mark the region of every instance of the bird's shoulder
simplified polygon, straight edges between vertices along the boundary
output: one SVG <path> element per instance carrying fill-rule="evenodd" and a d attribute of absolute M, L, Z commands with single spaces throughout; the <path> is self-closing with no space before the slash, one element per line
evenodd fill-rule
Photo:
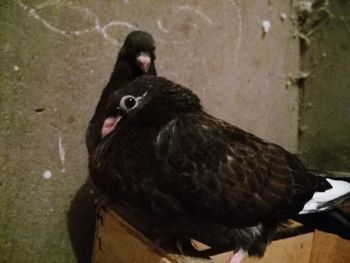
<path fill-rule="evenodd" d="M 216 154 L 218 157 L 224 154 L 226 158 L 228 154 L 241 155 L 251 155 L 262 154 L 265 150 L 277 152 L 276 154 L 285 152 L 282 148 L 274 144 L 268 142 L 240 128 L 201 111 L 195 111 L 197 112 L 183 114 L 171 120 L 164 125 L 157 136 L 156 145 L 159 149 L 171 151 L 174 148 L 181 149 L 182 153 L 185 154 L 194 153 L 201 150 L 208 150 L 207 155 Z M 190 146 L 196 147 L 190 151 Z M 243 152 L 244 149 L 249 152 Z"/>

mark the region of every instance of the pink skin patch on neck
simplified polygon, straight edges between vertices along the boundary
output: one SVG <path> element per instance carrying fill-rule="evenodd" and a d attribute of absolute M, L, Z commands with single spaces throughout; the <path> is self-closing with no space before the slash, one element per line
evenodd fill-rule
<path fill-rule="evenodd" d="M 116 117 L 109 117 L 104 121 L 103 126 L 101 132 L 101 134 L 102 138 L 103 138 L 110 133 L 116 128 L 118 123 L 122 117 L 123 116 L 118 116 Z"/>

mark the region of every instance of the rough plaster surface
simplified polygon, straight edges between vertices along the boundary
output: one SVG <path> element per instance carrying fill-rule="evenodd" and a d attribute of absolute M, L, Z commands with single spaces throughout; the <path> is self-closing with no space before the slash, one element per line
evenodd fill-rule
<path fill-rule="evenodd" d="M 5 0 L 0 2 L 0 49 L 1 55 L 0 74 L 0 212 L 0 262 L 76 262 L 72 247 L 76 248 L 76 242 L 81 238 L 81 249 L 85 249 L 84 240 L 91 232 L 80 235 L 75 232 L 75 240 L 71 246 L 69 231 L 84 227 L 91 218 L 81 216 L 79 211 L 92 211 L 93 193 L 90 186 L 83 187 L 87 174 L 87 158 L 84 142 L 84 133 L 87 123 L 93 112 L 101 90 L 107 82 L 115 61 L 120 45 L 128 31 L 138 28 L 151 32 L 157 43 L 157 67 L 160 74 L 191 88 L 197 92 L 209 112 L 260 136 L 273 141 L 295 152 L 297 133 L 297 89 L 293 86 L 286 87 L 287 78 L 298 74 L 298 48 L 294 25 L 289 18 L 292 11 L 291 1 L 160 1 L 53 1 Z M 263 20 L 269 21 L 271 26 L 264 36 L 262 29 Z M 288 19 L 281 19 L 281 13 L 288 14 Z M 67 213 L 71 217 L 67 227 Z"/>
<path fill-rule="evenodd" d="M 308 18 L 310 22 L 305 23 L 313 26 L 308 26 L 305 33 L 310 35 L 309 40 L 310 44 L 302 59 L 304 71 L 309 72 L 309 77 L 305 80 L 304 87 L 302 91 L 302 101 L 300 129 L 301 129 L 300 144 L 301 156 L 307 163 L 313 169 L 350 172 L 350 94 L 349 90 L 350 76 L 350 69 L 349 65 L 350 59 L 350 1 L 339 0 L 335 1 L 325 1 L 318 9 L 314 9 Z"/>

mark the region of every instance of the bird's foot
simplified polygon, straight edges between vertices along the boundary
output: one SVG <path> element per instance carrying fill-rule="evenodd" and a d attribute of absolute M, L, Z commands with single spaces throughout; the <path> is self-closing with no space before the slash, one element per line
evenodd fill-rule
<path fill-rule="evenodd" d="M 244 257 L 244 251 L 240 249 L 237 253 L 233 253 L 230 257 L 226 262 L 227 263 L 240 263 L 241 261 Z"/>

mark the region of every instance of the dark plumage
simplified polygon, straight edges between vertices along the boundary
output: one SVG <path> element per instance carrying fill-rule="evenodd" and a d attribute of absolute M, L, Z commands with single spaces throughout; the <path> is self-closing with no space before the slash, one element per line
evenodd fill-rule
<path fill-rule="evenodd" d="M 104 89 L 101 96 L 95 111 L 94 115 L 90 121 L 86 134 L 86 144 L 89 154 L 93 151 L 101 139 L 100 131 L 102 127 L 105 111 L 110 95 L 115 91 L 119 89 L 137 77 L 145 74 L 156 75 L 156 71 L 154 62 L 155 60 L 155 43 L 152 37 L 149 33 L 142 31 L 133 31 L 128 34 L 118 56 L 115 66 L 108 83 Z"/>
<path fill-rule="evenodd" d="M 262 256 L 275 230 L 288 219 L 296 216 L 300 219 L 310 213 L 321 211 L 320 216 L 334 212 L 332 208 L 336 203 L 329 204 L 328 200 L 343 200 L 350 192 L 350 184 L 342 180 L 330 180 L 306 169 L 297 157 L 275 144 L 268 142 L 214 117 L 203 111 L 198 98 L 192 91 L 163 78 L 146 76 L 140 77 L 112 96 L 109 103 L 105 121 L 101 131 L 103 138 L 90 160 L 90 172 L 95 183 L 111 198 L 115 201 L 148 213 L 156 219 L 160 227 L 170 232 L 175 232 L 184 239 L 195 239 L 215 248 L 223 248 L 244 251 L 253 256 Z M 330 199 L 319 201 L 315 193 L 323 195 L 331 195 Z M 345 232 L 341 234 L 350 239 L 350 228 Z M 340 192 L 336 197 L 333 190 L 339 187 Z"/>

